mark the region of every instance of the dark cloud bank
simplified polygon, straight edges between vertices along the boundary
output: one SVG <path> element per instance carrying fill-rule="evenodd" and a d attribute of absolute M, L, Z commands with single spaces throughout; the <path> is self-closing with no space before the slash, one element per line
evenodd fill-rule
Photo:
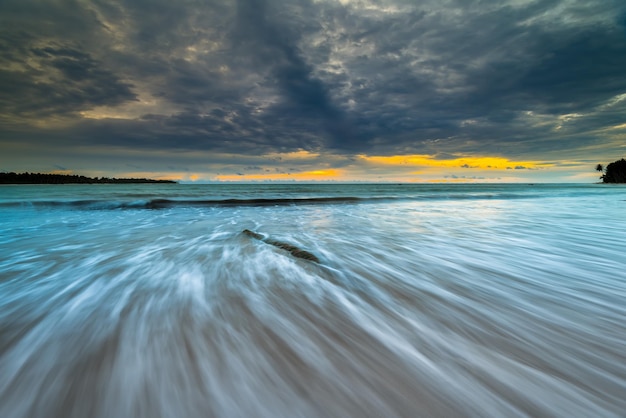
<path fill-rule="evenodd" d="M 121 147 L 139 150 L 198 151 L 255 155 L 272 152 L 319 151 L 345 155 L 364 154 L 498 155 L 513 158 L 594 158 L 621 151 L 615 126 L 626 123 L 626 84 L 626 6 L 618 0 L 576 1 L 358 1 L 248 0 L 87 2 L 11 0 L 0 3 L 0 142 L 5 148 L 17 143 L 35 147 Z"/>

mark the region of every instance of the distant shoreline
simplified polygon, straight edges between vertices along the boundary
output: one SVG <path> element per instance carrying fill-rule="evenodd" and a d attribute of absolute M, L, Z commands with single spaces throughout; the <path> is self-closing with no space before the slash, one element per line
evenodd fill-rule
<path fill-rule="evenodd" d="M 95 178 L 78 175 L 54 174 L 32 173 L 12 173 L 0 173 L 0 184 L 146 184 L 159 183 L 176 184 L 179 182 L 172 180 L 161 180 L 142 178 L 111 178 L 105 177 Z"/>

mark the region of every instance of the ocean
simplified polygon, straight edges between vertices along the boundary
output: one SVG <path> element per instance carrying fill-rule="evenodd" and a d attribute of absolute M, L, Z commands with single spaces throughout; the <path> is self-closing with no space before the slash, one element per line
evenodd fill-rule
<path fill-rule="evenodd" d="M 0 186 L 0 416 L 7 418 L 40 417 L 514 417 L 518 416 L 623 417 L 626 413 L 626 187 L 596 184 L 262 184 L 23 185 Z"/>

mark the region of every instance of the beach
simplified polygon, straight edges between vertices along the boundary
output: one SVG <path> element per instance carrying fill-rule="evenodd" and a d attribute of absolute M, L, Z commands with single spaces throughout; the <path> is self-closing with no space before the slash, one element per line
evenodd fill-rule
<path fill-rule="evenodd" d="M 618 417 L 626 412 L 626 187 L 591 184 L 232 184 L 60 185 L 0 185 L 0 416 L 9 418 L 48 417 L 410 417 L 501 416 Z"/>

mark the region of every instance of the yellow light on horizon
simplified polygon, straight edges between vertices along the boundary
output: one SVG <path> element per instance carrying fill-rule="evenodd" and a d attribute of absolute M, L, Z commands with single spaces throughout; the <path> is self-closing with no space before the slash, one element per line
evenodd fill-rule
<path fill-rule="evenodd" d="M 541 166 L 545 167 L 549 165 L 544 163 L 529 161 L 515 161 L 500 157 L 462 157 L 451 159 L 437 159 L 429 155 L 406 155 L 384 156 L 373 156 L 361 155 L 358 157 L 368 163 L 396 166 L 422 166 L 452 168 L 470 168 L 486 170 L 504 170 L 519 167 L 523 167 L 527 169 L 535 169 Z"/>
<path fill-rule="evenodd" d="M 323 180 L 340 180 L 343 176 L 342 170 L 330 169 L 318 170 L 304 172 L 288 173 L 256 174 L 248 174 L 240 175 L 236 174 L 226 175 L 220 175 L 216 176 L 216 180 L 221 181 L 277 181 L 292 180 L 307 181 L 312 180 L 316 181 Z"/>

